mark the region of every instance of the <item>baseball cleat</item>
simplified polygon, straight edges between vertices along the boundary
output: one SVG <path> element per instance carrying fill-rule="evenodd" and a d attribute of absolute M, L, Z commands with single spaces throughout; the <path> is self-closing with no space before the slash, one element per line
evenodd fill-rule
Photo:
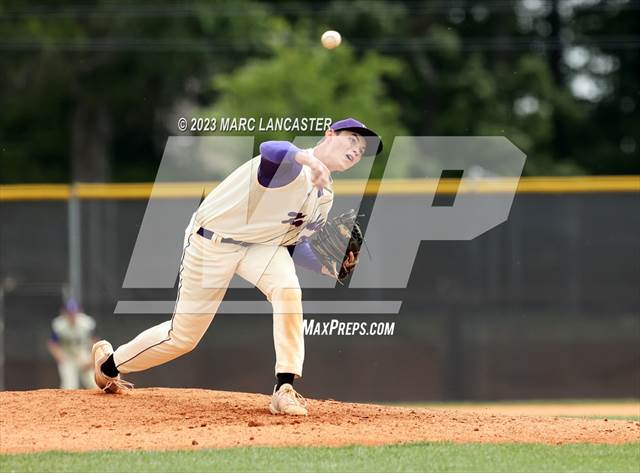
<path fill-rule="evenodd" d="M 94 365 L 94 379 L 97 386 L 103 391 L 107 393 L 116 393 L 120 391 L 124 391 L 132 388 L 133 384 L 121 379 L 119 374 L 117 377 L 110 377 L 104 374 L 101 369 L 102 364 L 104 363 L 113 352 L 112 346 L 107 340 L 102 340 L 95 343 L 92 348 L 92 357 Z"/>
<path fill-rule="evenodd" d="M 294 390 L 291 384 L 283 384 L 277 392 L 274 386 L 274 390 L 269 408 L 271 413 L 277 415 L 277 414 L 294 415 L 307 416 L 308 412 L 306 406 L 306 400 L 298 393 Z"/>

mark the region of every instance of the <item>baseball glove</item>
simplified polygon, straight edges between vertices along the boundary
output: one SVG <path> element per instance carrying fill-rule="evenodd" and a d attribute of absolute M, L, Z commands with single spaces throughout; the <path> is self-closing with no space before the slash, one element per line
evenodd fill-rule
<path fill-rule="evenodd" d="M 353 209 L 331 219 L 309 240 L 311 248 L 326 268 L 342 283 L 351 273 L 356 266 L 359 254 L 364 241 L 363 233 L 357 219 L 358 215 Z"/>

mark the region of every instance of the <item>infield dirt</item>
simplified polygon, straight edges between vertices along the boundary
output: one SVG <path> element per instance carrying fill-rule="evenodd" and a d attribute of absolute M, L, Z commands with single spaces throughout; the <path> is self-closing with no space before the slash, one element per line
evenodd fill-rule
<path fill-rule="evenodd" d="M 272 416 L 268 410 L 269 396 L 265 395 L 193 389 L 147 388 L 116 395 L 107 395 L 97 391 L 80 391 L 44 390 L 13 392 L 0 392 L 0 453 L 20 453 L 53 450 L 82 451 L 113 449 L 120 450 L 158 450 L 258 446 L 340 446 L 352 444 L 375 445 L 424 441 L 478 442 L 489 443 L 519 442 L 557 444 L 589 442 L 614 444 L 640 441 L 640 422 L 628 420 L 584 419 L 505 413 L 477 409 L 407 408 L 338 402 L 333 400 L 308 400 L 310 417 Z"/>

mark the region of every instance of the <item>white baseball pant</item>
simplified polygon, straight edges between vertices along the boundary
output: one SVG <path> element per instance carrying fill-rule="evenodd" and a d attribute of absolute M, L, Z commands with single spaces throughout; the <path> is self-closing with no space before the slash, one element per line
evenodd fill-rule
<path fill-rule="evenodd" d="M 281 246 L 253 245 L 246 247 L 231 243 L 221 243 L 217 236 L 209 240 L 197 234 L 198 224 L 192 221 L 185 234 L 185 244 L 181 264 L 177 299 L 172 319 L 144 331 L 131 341 L 119 347 L 114 353 L 114 361 L 119 371 L 123 374 L 145 370 L 172 360 L 194 349 L 211 323 L 224 296 L 231 279 L 236 273 L 254 285 L 266 295 L 273 308 L 273 334 L 276 358 L 275 373 L 292 373 L 298 377 L 302 375 L 304 355 L 304 342 L 301 291 L 294 264 L 286 248 Z"/>
<path fill-rule="evenodd" d="M 96 387 L 94 380 L 93 369 L 87 362 L 90 358 L 88 355 L 84 360 L 79 360 L 69 359 L 58 363 L 58 369 L 60 380 L 60 389 L 79 389 L 81 386 L 88 389 Z"/>

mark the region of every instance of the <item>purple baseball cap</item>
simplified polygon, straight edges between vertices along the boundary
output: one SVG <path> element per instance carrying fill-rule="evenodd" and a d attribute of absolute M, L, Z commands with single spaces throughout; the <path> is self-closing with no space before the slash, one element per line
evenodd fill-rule
<path fill-rule="evenodd" d="M 71 314 L 79 312 L 80 308 L 78 302 L 74 299 L 70 299 L 66 302 L 65 307 L 65 311 L 70 314 Z"/>
<path fill-rule="evenodd" d="M 373 137 L 377 138 L 378 145 L 376 150 L 372 149 L 375 143 L 375 140 L 366 140 L 367 144 L 367 148 L 365 151 L 365 155 L 377 155 L 382 151 L 383 147 L 382 141 L 378 134 L 368 128 L 361 122 L 353 118 L 348 118 L 331 123 L 333 124 L 329 127 L 335 131 L 349 130 L 359 134 L 365 137 Z"/>

